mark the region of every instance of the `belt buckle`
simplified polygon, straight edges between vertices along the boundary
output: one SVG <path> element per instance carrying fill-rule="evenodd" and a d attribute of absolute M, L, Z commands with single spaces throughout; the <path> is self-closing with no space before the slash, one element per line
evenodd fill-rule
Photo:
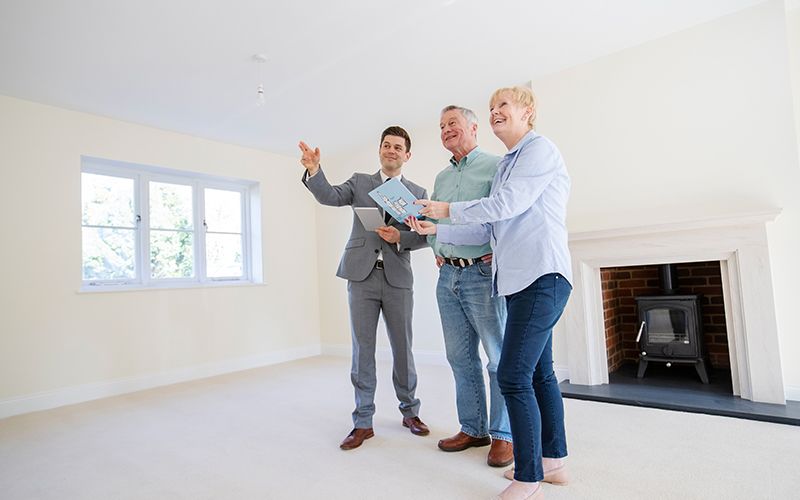
<path fill-rule="evenodd" d="M 384 268 L 384 261 L 380 260 L 376 260 L 375 265 L 374 264 L 375 269 L 383 270 Z"/>

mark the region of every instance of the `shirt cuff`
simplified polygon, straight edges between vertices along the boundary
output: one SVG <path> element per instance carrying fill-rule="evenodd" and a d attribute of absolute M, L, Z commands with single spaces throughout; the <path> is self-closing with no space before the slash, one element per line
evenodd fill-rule
<path fill-rule="evenodd" d="M 464 202 L 452 202 L 449 206 L 449 219 L 452 224 L 461 224 L 463 223 L 462 219 L 464 206 Z M 439 229 L 437 228 L 437 234 Z"/>

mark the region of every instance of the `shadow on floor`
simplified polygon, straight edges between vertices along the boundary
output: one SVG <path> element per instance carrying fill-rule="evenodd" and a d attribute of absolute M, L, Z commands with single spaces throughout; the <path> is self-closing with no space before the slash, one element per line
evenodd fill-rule
<path fill-rule="evenodd" d="M 800 426 L 800 402 L 788 400 L 786 405 L 781 405 L 752 402 L 733 395 L 730 371 L 723 370 L 709 370 L 710 384 L 702 384 L 693 366 L 689 365 L 674 365 L 669 369 L 662 363 L 650 363 L 643 379 L 636 379 L 637 364 L 626 364 L 614 373 L 609 374 L 609 384 L 593 386 L 573 385 L 567 380 L 559 384 L 563 396 L 567 398 L 596 401 L 628 405 L 724 416 Z"/>

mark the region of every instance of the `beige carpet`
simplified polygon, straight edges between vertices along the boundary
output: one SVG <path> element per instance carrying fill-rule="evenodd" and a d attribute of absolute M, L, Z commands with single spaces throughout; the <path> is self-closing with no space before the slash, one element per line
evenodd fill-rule
<path fill-rule="evenodd" d="M 500 470 L 485 466 L 486 448 L 448 454 L 436 449 L 437 440 L 457 431 L 451 374 L 445 366 L 419 366 L 421 416 L 432 429 L 430 437 L 413 436 L 402 426 L 390 382 L 390 365 L 380 364 L 375 436 L 357 450 L 343 452 L 337 445 L 350 429 L 352 400 L 347 359 L 321 357 L 0 420 L 0 499 L 486 499 L 506 486 Z M 629 499 L 781 499 L 800 498 L 800 429 L 783 425 L 572 400 L 565 400 L 572 481 L 568 487 L 545 485 L 546 498 Z"/>

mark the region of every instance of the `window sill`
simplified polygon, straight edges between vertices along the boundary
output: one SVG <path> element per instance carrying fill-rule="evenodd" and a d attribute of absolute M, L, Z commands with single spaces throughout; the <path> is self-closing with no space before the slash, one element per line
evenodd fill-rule
<path fill-rule="evenodd" d="M 97 285 L 91 286 L 83 285 L 75 292 L 79 294 L 111 293 L 126 292 L 151 291 L 198 289 L 233 287 L 246 287 L 265 286 L 266 284 L 262 282 L 244 281 L 209 281 L 211 282 L 172 283 L 160 285 L 152 285 L 146 286 L 138 284 L 122 285 Z"/>

